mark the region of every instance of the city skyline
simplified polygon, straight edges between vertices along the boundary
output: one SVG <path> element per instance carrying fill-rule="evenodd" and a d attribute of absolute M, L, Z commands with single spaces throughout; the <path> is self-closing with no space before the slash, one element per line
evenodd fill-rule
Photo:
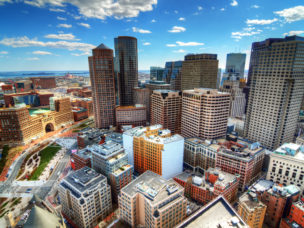
<path fill-rule="evenodd" d="M 252 42 L 263 40 L 270 37 L 282 37 L 286 35 L 303 34 L 304 7 L 299 0 L 291 2 L 267 2 L 255 1 L 249 2 L 238 0 L 229 0 L 214 2 L 210 0 L 206 1 L 177 2 L 172 0 L 162 1 L 152 0 L 142 1 L 140 5 L 130 2 L 99 2 L 92 0 L 84 2 L 80 1 L 74 1 L 68 4 L 63 0 L 26 1 L 0 0 L 1 27 L 2 31 L 0 37 L 0 71 L 47 70 L 88 70 L 87 58 L 91 50 L 102 42 L 114 50 L 114 37 L 121 35 L 132 36 L 138 38 L 138 56 L 139 70 L 148 70 L 150 66 L 164 66 L 166 61 L 183 60 L 186 53 L 211 53 L 218 54 L 219 67 L 223 69 L 226 63 L 226 54 L 232 52 L 242 52 L 247 54 L 245 69 L 248 69 L 249 55 Z"/>

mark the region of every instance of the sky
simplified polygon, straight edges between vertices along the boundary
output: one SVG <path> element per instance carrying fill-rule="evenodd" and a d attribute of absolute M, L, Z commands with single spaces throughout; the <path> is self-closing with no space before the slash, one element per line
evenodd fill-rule
<path fill-rule="evenodd" d="M 94 47 L 102 43 L 113 49 L 114 45 L 114 38 L 118 36 L 135 36 L 138 40 L 138 70 L 147 70 L 152 66 L 164 66 L 166 61 L 183 60 L 185 55 L 189 53 L 211 53 L 218 54 L 219 68 L 225 68 L 227 53 L 240 52 L 247 54 L 246 69 L 248 68 L 250 51 L 252 42 L 260 41 L 272 37 L 283 37 L 287 35 L 304 35 L 304 0 L 299 0 L 0 0 L 0 71 L 15 71 L 88 70 L 88 57 Z"/>

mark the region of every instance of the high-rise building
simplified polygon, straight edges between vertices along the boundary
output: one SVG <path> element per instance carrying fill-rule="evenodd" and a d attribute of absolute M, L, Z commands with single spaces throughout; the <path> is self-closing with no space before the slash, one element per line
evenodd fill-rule
<path fill-rule="evenodd" d="M 242 78 L 244 78 L 244 72 L 246 60 L 246 54 L 244 53 L 229 53 L 228 55 L 227 53 L 226 66 L 225 72 L 229 74 L 231 76 L 236 76 L 238 80 Z"/>
<path fill-rule="evenodd" d="M 92 168 L 98 172 L 106 176 L 108 179 L 112 189 L 112 194 L 113 200 L 117 202 L 117 198 L 121 188 L 125 186 L 131 182 L 133 178 L 133 166 L 128 164 L 128 157 L 123 148 L 121 144 L 116 143 L 112 141 L 108 141 L 101 145 L 93 145 L 87 148 L 92 152 Z"/>
<path fill-rule="evenodd" d="M 149 123 L 150 119 L 150 90 L 148 88 L 144 88 L 136 87 L 134 88 L 133 89 L 133 102 L 134 104 L 138 104 L 145 105 L 147 114 L 147 120 Z"/>
<path fill-rule="evenodd" d="M 184 138 L 177 134 L 171 135 L 170 130 L 163 129 L 162 125 L 154 125 L 149 127 L 137 127 L 124 132 L 123 137 L 123 145 L 125 150 L 128 155 L 128 160 L 130 164 L 134 165 L 134 170 L 139 173 L 144 173 L 145 171 L 150 170 L 162 176 L 163 178 L 168 179 L 173 177 L 182 172 L 183 168 L 183 158 L 184 142 Z"/>
<path fill-rule="evenodd" d="M 89 64 L 91 84 L 92 88 L 95 125 L 98 128 L 108 128 L 111 126 L 115 125 L 115 90 L 114 71 L 113 50 L 109 48 L 103 44 L 92 50 L 93 55 L 89 59 Z"/>
<path fill-rule="evenodd" d="M 216 89 L 218 70 L 218 62 L 216 54 L 190 54 L 186 55 L 182 65 L 181 82 L 181 90 L 190 90 L 196 88 L 209 88 Z"/>
<path fill-rule="evenodd" d="M 270 153 L 270 158 L 268 170 L 266 179 L 281 184 L 288 185 L 292 184 L 297 185 L 300 189 L 304 196 L 304 151 L 302 146 L 297 144 L 291 143 L 284 143 L 281 147 L 277 148 L 274 152 Z"/>
<path fill-rule="evenodd" d="M 58 188 L 62 209 L 61 213 L 74 227 L 85 228 L 90 227 L 94 227 L 111 212 L 112 208 L 111 193 L 110 187 L 107 183 L 106 177 L 98 173 L 89 167 L 85 167 L 70 174 L 61 181 Z"/>
<path fill-rule="evenodd" d="M 160 67 L 152 66 L 150 68 L 150 79 L 153 80 L 161 81 L 163 77 L 164 68 Z"/>
<path fill-rule="evenodd" d="M 266 211 L 266 205 L 260 201 L 257 197 L 256 193 L 252 192 L 246 192 L 239 198 L 238 211 L 239 214 L 243 219 L 250 227 L 251 228 L 262 228 L 263 226 L 263 222 L 265 217 Z"/>
<path fill-rule="evenodd" d="M 116 126 L 120 128 L 122 128 L 124 126 L 146 126 L 147 118 L 146 114 L 147 114 L 146 110 L 146 106 L 141 104 L 137 104 L 133 106 L 118 106 L 116 109 Z"/>
<path fill-rule="evenodd" d="M 180 133 L 181 119 L 181 102 L 182 104 L 181 92 L 169 90 L 154 90 L 152 95 L 151 96 L 151 125 L 160 124 L 166 129 L 169 129 L 173 134 L 176 133 Z"/>
<path fill-rule="evenodd" d="M 119 197 L 119 215 L 120 219 L 128 224 L 132 227 L 153 227 L 157 228 L 166 227 L 173 227 L 182 221 L 186 216 L 187 201 L 184 196 L 184 189 L 172 179 L 166 180 L 151 171 L 147 171 L 123 188 Z"/>
<path fill-rule="evenodd" d="M 134 37 L 120 36 L 114 39 L 115 49 L 115 71 L 118 76 L 117 81 L 119 81 L 120 103 L 121 106 L 133 105 L 133 88 L 138 87 L 138 64 L 137 43 L 137 39 Z"/>
<path fill-rule="evenodd" d="M 181 73 L 183 61 L 174 61 L 172 62 L 166 62 L 162 80 L 171 85 L 171 89 L 174 90 L 181 90 Z"/>
<path fill-rule="evenodd" d="M 296 36 L 274 39 L 270 39 L 260 42 L 256 42 L 252 44 L 252 48 L 248 78 L 248 82 L 250 87 L 248 104 L 246 118 L 244 133 L 247 138 L 253 141 L 258 141 L 263 145 L 269 149 L 273 149 L 277 148 L 284 143 L 293 141 L 302 100 L 304 92 L 304 73 L 302 69 L 304 66 L 304 38 Z"/>
<path fill-rule="evenodd" d="M 229 116 L 232 117 L 243 117 L 243 116 L 245 113 L 245 108 L 246 102 L 245 93 L 243 93 L 243 91 L 240 87 L 240 82 L 236 80 L 226 80 L 225 82 L 224 80 L 223 86 L 219 90 L 223 92 L 226 92 L 231 94 L 230 105 L 230 111 Z"/>
<path fill-rule="evenodd" d="M 214 139 L 226 136 L 227 125 L 229 113 L 230 101 L 230 94 L 221 92 L 215 89 L 207 89 L 199 88 L 192 90 L 187 90 L 183 91 L 182 102 L 181 134 L 183 136 L 187 138 L 190 137 L 198 137 L 204 139 Z"/>
<path fill-rule="evenodd" d="M 282 219 L 280 224 L 280 228 L 287 228 L 300 227 L 304 227 L 304 198 L 302 198 L 302 199 L 296 202 L 293 202 L 290 212 L 287 218 Z"/>
<path fill-rule="evenodd" d="M 149 89 L 150 93 L 151 96 L 153 91 L 154 90 L 169 90 L 171 89 L 171 85 L 166 83 L 167 82 L 161 81 L 150 81 L 150 82 L 145 84 L 145 87 Z"/>
<path fill-rule="evenodd" d="M 232 204 L 237 198 L 238 188 L 240 176 L 227 173 L 222 171 L 218 168 L 210 168 L 206 170 L 204 175 L 197 173 L 193 173 L 186 171 L 174 177 L 174 180 L 182 186 L 184 187 L 185 191 L 185 196 L 189 197 L 195 201 L 203 204 L 207 204 L 218 196 L 222 195 Z"/>

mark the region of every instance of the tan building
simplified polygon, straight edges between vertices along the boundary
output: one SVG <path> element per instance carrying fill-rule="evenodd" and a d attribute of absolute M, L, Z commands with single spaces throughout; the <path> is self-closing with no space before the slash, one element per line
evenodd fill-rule
<path fill-rule="evenodd" d="M 218 68 L 218 62 L 216 54 L 190 54 L 185 56 L 185 59 L 182 65 L 181 82 L 181 90 L 187 90 L 197 88 L 211 88 L 216 89 L 217 82 Z"/>
<path fill-rule="evenodd" d="M 136 104 L 135 106 L 118 106 L 116 109 L 116 126 L 120 128 L 127 125 L 137 126 L 145 126 L 146 124 L 147 119 L 146 112 L 146 107 L 143 105 Z"/>
<path fill-rule="evenodd" d="M 121 190 L 121 194 L 119 196 L 119 207 L 120 219 L 133 227 L 173 227 L 182 221 L 186 216 L 187 201 L 184 196 L 184 189 L 172 179 L 166 180 L 151 171 L 147 171 Z"/>
<path fill-rule="evenodd" d="M 286 38 L 268 39 L 260 42 L 256 42 L 252 44 L 250 64 L 248 76 L 248 81 L 250 88 L 246 118 L 244 133 L 245 137 L 252 141 L 257 141 L 269 149 L 275 149 L 287 142 L 293 141 L 304 92 L 304 74 L 302 68 L 304 68 L 304 38 L 296 36 L 284 37 Z"/>
<path fill-rule="evenodd" d="M 243 93 L 243 91 L 240 87 L 240 82 L 235 80 L 236 81 L 230 80 L 225 80 L 223 85 L 224 86 L 220 88 L 219 91 L 224 92 L 230 93 L 231 95 L 230 107 L 230 111 L 229 116 L 232 117 L 243 117 L 244 113 L 245 115 L 245 110 L 246 102 L 245 93 Z"/>
<path fill-rule="evenodd" d="M 256 194 L 252 192 L 247 192 L 249 193 L 244 193 L 239 199 L 238 212 L 239 214 L 242 218 L 250 227 L 251 228 L 262 228 L 267 206 L 265 204 L 258 200 Z"/>
<path fill-rule="evenodd" d="M 147 117 L 147 121 L 149 121 L 150 117 L 150 96 L 151 94 L 149 89 L 148 88 L 144 88 L 136 87 L 134 88 L 133 89 L 133 103 L 136 104 L 141 104 L 146 106 Z"/>
<path fill-rule="evenodd" d="M 198 88 L 193 90 L 187 90 L 183 91 L 182 104 L 181 132 L 181 135 L 187 138 L 190 137 L 198 137 L 204 139 L 214 139 L 226 136 L 227 125 L 229 113 L 230 101 L 230 94 L 221 92 L 215 89 L 208 89 Z"/>
<path fill-rule="evenodd" d="M 180 133 L 181 123 L 181 102 L 182 104 L 181 92 L 177 91 L 167 90 L 154 90 L 152 95 L 151 96 L 151 125 L 160 124 L 166 129 L 169 129 L 173 134 L 176 133 Z"/>
<path fill-rule="evenodd" d="M 50 107 L 45 108 L 29 108 L 24 104 L 19 104 L 14 106 L 16 107 L 0 109 L 0 144 L 4 145 L 5 144 L 17 145 L 29 143 L 32 139 L 36 139 L 43 136 L 47 133 L 58 129 L 66 125 L 73 123 L 73 114 L 72 114 L 70 98 L 64 97 L 63 98 L 57 97 L 50 97 Z"/>
<path fill-rule="evenodd" d="M 112 210 L 111 193 L 110 187 L 107 183 L 106 177 L 98 173 L 89 167 L 85 167 L 74 172 L 63 179 L 59 185 L 58 189 L 61 202 L 62 210 L 61 212 L 65 219 L 75 227 L 78 228 L 92 228 L 96 226 L 98 222 L 105 218 Z"/>
<path fill-rule="evenodd" d="M 115 88 L 114 69 L 113 50 L 101 43 L 98 47 L 92 50 L 93 56 L 89 57 L 89 62 L 90 76 L 92 88 L 93 102 L 95 122 L 95 126 L 98 128 L 108 128 L 115 125 Z"/>

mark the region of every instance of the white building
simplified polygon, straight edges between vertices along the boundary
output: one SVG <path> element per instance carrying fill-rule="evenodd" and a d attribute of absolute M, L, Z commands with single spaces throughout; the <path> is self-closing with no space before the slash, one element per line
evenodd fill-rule
<path fill-rule="evenodd" d="M 298 144 L 290 143 L 285 143 L 280 147 L 270 154 L 270 160 L 267 175 L 267 180 L 271 180 L 271 181 L 285 185 L 294 185 L 298 186 L 301 190 L 303 196 L 304 190 L 304 147 Z"/>

